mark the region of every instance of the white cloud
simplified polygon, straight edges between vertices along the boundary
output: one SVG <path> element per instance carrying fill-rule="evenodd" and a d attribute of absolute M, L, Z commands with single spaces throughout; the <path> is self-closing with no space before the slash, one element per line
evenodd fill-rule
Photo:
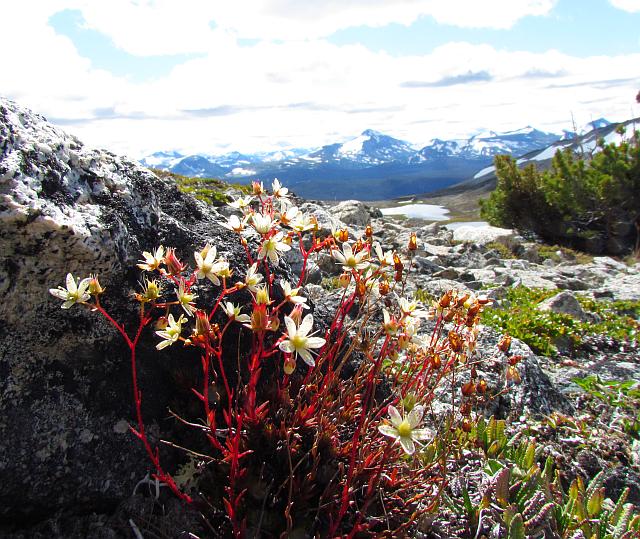
<path fill-rule="evenodd" d="M 547 15 L 558 0 L 450 0 L 446 2 L 439 0 L 324 0 L 305 1 L 295 0 L 183 0 L 179 2 L 168 0 L 143 1 L 117 0 L 102 2 L 91 0 L 75 0 L 82 12 L 87 26 L 109 36 L 116 46 L 132 54 L 142 56 L 198 52 L 223 51 L 230 36 L 285 41 L 315 39 L 328 36 L 339 30 L 356 26 L 382 27 L 394 23 L 409 25 L 424 16 L 433 16 L 438 22 L 461 27 L 510 28 L 523 17 Z"/>
<path fill-rule="evenodd" d="M 211 29 L 199 25 L 182 52 L 208 47 L 202 56 L 175 67 L 169 75 L 141 84 L 93 68 L 88 60 L 80 56 L 70 40 L 56 34 L 47 24 L 48 17 L 63 7 L 81 7 L 87 17 L 89 8 L 79 3 L 18 3 L 4 14 L 5 38 L 14 45 L 13 54 L 5 54 L 0 71 L 1 92 L 52 118 L 64 119 L 65 127 L 90 144 L 133 155 L 164 149 L 178 149 L 188 152 L 253 151 L 292 146 L 312 147 L 341 140 L 370 127 L 421 145 L 432 138 L 460 137 L 482 128 L 508 131 L 528 124 L 547 129 L 569 128 L 572 112 L 580 125 L 600 115 L 616 121 L 631 117 L 640 78 L 640 54 L 580 58 L 553 51 L 538 53 L 504 51 L 489 45 L 450 42 L 424 55 L 395 57 L 357 45 L 337 46 L 321 39 L 275 42 L 262 41 L 251 47 L 240 47 L 232 33 L 222 28 Z M 159 19 L 128 42 L 127 31 L 114 29 L 118 14 L 132 6 L 121 0 L 117 3 L 93 2 L 97 18 L 99 6 L 113 7 L 114 17 L 101 23 L 120 40 L 119 45 L 142 55 L 156 51 L 150 43 L 188 38 L 183 28 L 170 35 L 170 27 Z M 286 9 L 292 9 L 291 19 L 311 25 L 318 9 L 315 2 L 280 1 L 260 4 L 268 15 L 284 20 Z M 429 1 L 397 1 L 397 20 L 404 5 L 408 17 Z M 369 21 L 381 20 L 387 1 L 370 2 Z M 336 3 L 342 9 L 361 10 L 365 0 Z M 527 9 L 546 10 L 544 2 L 528 2 Z M 172 10 L 172 3 L 164 2 L 158 9 Z M 177 14 L 175 20 L 186 26 L 188 20 Z M 170 44 L 163 50 L 175 52 L 178 45 Z M 203 1 L 197 16 L 209 9 Z M 449 0 L 449 5 L 459 5 L 460 0 Z M 124 20 L 122 28 L 133 31 Z M 151 4 L 139 2 L 142 10 Z M 202 40 L 205 34 L 214 41 Z"/>
<path fill-rule="evenodd" d="M 631 13 L 640 12 L 640 0 L 608 0 L 612 5 L 617 8 Z"/>

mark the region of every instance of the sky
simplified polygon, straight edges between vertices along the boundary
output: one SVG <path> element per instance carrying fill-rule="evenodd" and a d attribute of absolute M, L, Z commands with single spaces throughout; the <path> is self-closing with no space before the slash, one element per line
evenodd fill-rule
<path fill-rule="evenodd" d="M 486 129 L 501 132 L 529 126 L 557 133 L 602 117 L 614 122 L 640 116 L 635 97 L 640 89 L 640 0 L 12 0 L 3 6 L 1 27 L 5 45 L 0 71 L 0 95 L 25 105 L 90 145 L 138 158 L 159 150 L 214 154 L 268 151 L 294 147 L 309 148 L 346 140 L 372 128 L 421 147 L 434 138 L 465 138 Z"/>

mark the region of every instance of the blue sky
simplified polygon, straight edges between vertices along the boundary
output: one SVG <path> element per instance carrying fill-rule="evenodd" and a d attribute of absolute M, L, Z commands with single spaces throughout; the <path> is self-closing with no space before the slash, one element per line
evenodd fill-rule
<path fill-rule="evenodd" d="M 482 129 L 507 130 L 530 125 L 557 132 L 570 127 L 572 115 L 580 125 L 601 116 L 617 121 L 640 115 L 634 98 L 640 87 L 640 0 L 320 0 L 305 3 L 297 0 L 185 0 L 176 3 L 169 0 L 27 0 L 7 6 L 6 39 L 16 44 L 13 55 L 0 72 L 0 93 L 37 110 L 90 143 L 135 156 L 156 150 L 175 149 L 185 152 L 257 151 L 295 146 L 312 147 L 349 138 L 370 127 L 422 146 L 432 138 L 464 137 Z"/>

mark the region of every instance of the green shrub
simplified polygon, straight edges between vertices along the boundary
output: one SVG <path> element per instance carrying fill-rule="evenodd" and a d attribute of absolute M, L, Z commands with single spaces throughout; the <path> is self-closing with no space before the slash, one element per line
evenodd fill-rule
<path fill-rule="evenodd" d="M 553 158 L 550 170 L 540 172 L 532 163 L 520 170 L 515 159 L 504 155 L 495 157 L 497 181 L 496 189 L 487 200 L 481 201 L 481 216 L 493 225 L 532 231 L 549 241 L 580 248 L 592 252 L 601 252 L 610 249 L 606 242 L 613 237 L 623 241 L 630 251 L 634 247 L 635 232 L 630 224 L 640 219 L 640 135 L 637 131 L 632 138 L 617 145 L 599 141 L 599 150 L 592 158 L 576 157 L 571 149 L 559 150 Z"/>

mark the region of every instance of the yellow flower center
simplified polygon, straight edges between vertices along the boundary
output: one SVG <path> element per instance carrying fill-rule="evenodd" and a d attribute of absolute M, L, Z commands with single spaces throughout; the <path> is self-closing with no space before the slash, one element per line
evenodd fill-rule
<path fill-rule="evenodd" d="M 405 418 L 400 424 L 397 428 L 398 434 L 402 437 L 408 437 L 411 435 L 412 429 L 408 421 Z"/>
<path fill-rule="evenodd" d="M 289 339 L 293 347 L 297 350 L 306 348 L 307 337 L 299 335 L 296 335 Z"/>

